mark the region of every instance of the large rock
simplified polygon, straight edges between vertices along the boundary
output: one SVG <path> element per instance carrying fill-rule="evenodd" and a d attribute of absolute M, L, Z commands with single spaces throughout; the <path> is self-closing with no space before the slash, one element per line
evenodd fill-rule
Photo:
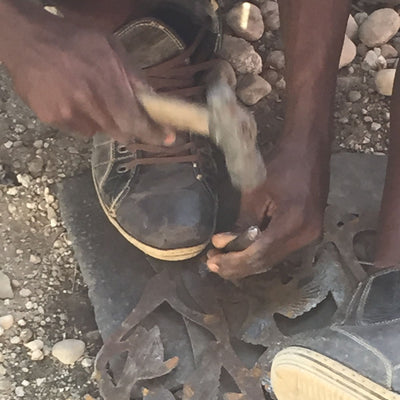
<path fill-rule="evenodd" d="M 264 32 L 264 24 L 262 15 L 260 9 L 256 6 L 248 2 L 244 2 L 238 4 L 234 7 L 227 13 L 226 20 L 227 23 L 234 32 L 238 36 L 250 41 L 255 41 L 261 38 Z"/>
<path fill-rule="evenodd" d="M 346 30 L 346 35 L 350 38 L 348 39 L 354 40 L 357 38 L 358 34 L 358 25 L 353 16 L 350 13 L 348 20 Z"/>
<path fill-rule="evenodd" d="M 229 62 L 221 59 L 216 64 L 205 76 L 205 82 L 207 85 L 211 85 L 221 81 L 229 85 L 233 89 L 235 89 L 237 84 L 237 80 L 235 72 L 233 68 Z"/>
<path fill-rule="evenodd" d="M 242 38 L 238 38 L 228 35 L 224 35 L 223 42 L 218 54 L 222 58 L 228 61 L 237 72 L 241 74 L 251 73 L 252 74 L 259 74 L 262 70 L 262 61 L 261 56 L 257 53 L 252 45 Z"/>
<path fill-rule="evenodd" d="M 264 20 L 264 22 L 266 30 L 275 31 L 279 29 L 280 27 L 280 23 L 279 10 L 278 3 L 274 1 L 268 0 L 264 2 L 263 2 L 260 7 Z"/>
<path fill-rule="evenodd" d="M 392 95 L 393 87 L 396 71 L 395 69 L 386 69 L 379 71 L 376 73 L 375 80 L 376 90 L 381 94 L 386 96 L 390 96 Z"/>
<path fill-rule="evenodd" d="M 85 348 L 85 344 L 83 341 L 74 339 L 66 339 L 55 344 L 52 350 L 52 355 L 56 358 L 62 363 L 68 365 L 73 364 L 84 354 Z"/>
<path fill-rule="evenodd" d="M 359 37 L 361 41 L 369 47 L 373 47 L 380 46 L 386 43 L 397 33 L 400 28 L 400 17 L 395 10 L 388 8 L 384 8 L 375 11 L 362 23 L 359 29 Z"/>
<path fill-rule="evenodd" d="M 339 69 L 351 63 L 354 59 L 356 55 L 357 51 L 357 49 L 354 43 L 349 39 L 347 35 L 345 35 L 342 51 L 339 63 Z"/>
<path fill-rule="evenodd" d="M 245 104 L 249 106 L 256 104 L 258 102 L 264 97 L 270 93 L 272 89 L 270 84 L 260 76 L 248 74 L 241 77 L 239 80 L 237 88 L 237 95 L 241 101 Z"/>

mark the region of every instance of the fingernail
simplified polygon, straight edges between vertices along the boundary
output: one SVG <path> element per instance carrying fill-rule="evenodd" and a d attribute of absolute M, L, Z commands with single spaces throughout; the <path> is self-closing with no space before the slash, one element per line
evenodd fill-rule
<path fill-rule="evenodd" d="M 165 138 L 163 143 L 165 146 L 169 146 L 175 143 L 176 137 L 176 136 L 174 132 L 168 132 Z"/>
<path fill-rule="evenodd" d="M 217 265 L 213 263 L 208 263 L 210 264 L 207 264 L 209 270 L 213 272 L 217 273 L 219 272 L 219 268 L 218 265 Z"/>

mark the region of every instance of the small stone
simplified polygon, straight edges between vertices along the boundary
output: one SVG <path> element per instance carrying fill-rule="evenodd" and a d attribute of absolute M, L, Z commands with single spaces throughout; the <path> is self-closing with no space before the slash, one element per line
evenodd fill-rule
<path fill-rule="evenodd" d="M 26 174 L 18 174 L 17 177 L 18 182 L 24 187 L 27 188 L 29 188 L 31 183 L 31 178 Z"/>
<path fill-rule="evenodd" d="M 242 102 L 247 105 L 254 105 L 264 97 L 270 93 L 272 89 L 270 84 L 265 80 L 261 77 L 257 75 L 248 74 L 241 77 L 239 80 L 237 88 L 237 95 Z"/>
<path fill-rule="evenodd" d="M 89 358 L 84 358 L 81 363 L 82 367 L 86 368 L 90 368 L 93 364 L 93 360 Z"/>
<path fill-rule="evenodd" d="M 361 65 L 362 69 L 366 70 L 367 71 L 372 69 L 373 70 L 377 69 L 377 68 L 379 64 L 378 59 L 378 55 L 373 50 L 369 50 L 366 54 L 363 60 Z"/>
<path fill-rule="evenodd" d="M 38 149 L 42 148 L 43 146 L 43 140 L 36 140 L 33 142 L 33 146 Z"/>
<path fill-rule="evenodd" d="M 16 336 L 15 336 L 11 338 L 10 341 L 11 344 L 17 344 L 21 343 L 21 341 L 20 337 Z"/>
<path fill-rule="evenodd" d="M 29 329 L 23 329 L 20 334 L 20 337 L 23 343 L 27 343 L 28 342 L 32 339 L 33 335 L 32 331 Z"/>
<path fill-rule="evenodd" d="M 379 130 L 379 128 L 380 130 L 382 126 L 381 124 L 376 122 L 372 122 L 371 125 L 371 130 L 375 132 Z"/>
<path fill-rule="evenodd" d="M 400 27 L 400 17 L 396 11 L 390 8 L 383 8 L 375 11 L 362 23 L 359 29 L 359 39 L 370 48 L 382 45 L 388 42 L 398 31 Z"/>
<path fill-rule="evenodd" d="M 14 196 L 18 194 L 18 189 L 15 187 L 10 187 L 12 188 L 8 188 L 6 193 L 11 196 Z"/>
<path fill-rule="evenodd" d="M 356 13 L 354 17 L 355 20 L 359 27 L 368 17 L 368 14 L 365 12 L 358 12 L 360 13 Z"/>
<path fill-rule="evenodd" d="M 25 305 L 26 309 L 29 310 L 33 308 L 33 303 L 30 301 L 28 301 Z"/>
<path fill-rule="evenodd" d="M 25 387 L 26 387 L 30 385 L 29 381 L 25 380 L 24 380 L 20 383 Z"/>
<path fill-rule="evenodd" d="M 24 397 L 25 394 L 24 389 L 22 386 L 17 386 L 15 389 L 15 393 L 17 397 Z"/>
<path fill-rule="evenodd" d="M 58 359 L 61 363 L 66 364 L 74 364 L 83 354 L 85 350 L 85 344 L 83 341 L 74 339 L 67 339 L 57 343 L 53 346 L 52 353 L 53 356 Z"/>
<path fill-rule="evenodd" d="M 268 0 L 264 2 L 263 2 L 260 7 L 262 15 L 264 19 L 265 29 L 271 31 L 275 31 L 279 29 L 280 27 L 280 23 L 279 10 L 278 3 L 273 1 Z"/>
<path fill-rule="evenodd" d="M 354 102 L 356 102 L 361 99 L 362 96 L 360 92 L 358 91 L 353 91 L 353 90 L 349 92 L 348 97 L 349 101 Z"/>
<path fill-rule="evenodd" d="M 34 361 L 40 361 L 44 359 L 44 355 L 42 351 L 40 350 L 33 350 L 31 354 L 31 360 Z"/>
<path fill-rule="evenodd" d="M 36 157 L 28 163 L 28 169 L 32 176 L 36 178 L 37 177 L 39 176 L 43 169 L 44 163 L 43 159 L 40 157 Z"/>
<path fill-rule="evenodd" d="M 14 128 L 14 131 L 19 134 L 24 133 L 26 130 L 27 129 L 24 125 L 20 124 L 16 124 Z"/>
<path fill-rule="evenodd" d="M 19 295 L 22 297 L 28 297 L 32 294 L 31 290 L 27 288 L 24 288 L 20 290 Z"/>
<path fill-rule="evenodd" d="M 354 40 L 357 38 L 358 32 L 358 25 L 353 16 L 350 13 L 348 20 L 346 30 L 346 35 L 350 38 L 348 39 Z"/>
<path fill-rule="evenodd" d="M 8 141 L 4 143 L 4 147 L 7 149 L 9 149 L 13 146 L 13 142 L 12 141 Z"/>
<path fill-rule="evenodd" d="M 237 84 L 237 80 L 235 72 L 233 68 L 229 62 L 221 59 L 217 62 L 215 67 L 210 70 L 207 74 L 205 78 L 205 83 L 210 86 L 218 82 L 223 82 L 229 85 L 233 89 L 235 89 Z M 48 195 L 52 197 L 54 202 L 54 196 Z"/>
<path fill-rule="evenodd" d="M 284 78 L 282 77 L 277 83 L 276 81 L 275 87 L 279 90 L 285 90 L 286 88 L 286 82 Z"/>
<path fill-rule="evenodd" d="M 5 393 L 9 394 L 10 393 L 12 389 L 12 385 L 10 381 L 5 378 L 1 378 L 0 381 L 0 392 L 1 394 Z"/>
<path fill-rule="evenodd" d="M 0 270 L 0 299 L 2 299 L 13 298 L 14 296 L 9 277 L 2 272 Z"/>
<path fill-rule="evenodd" d="M 243 39 L 234 37 L 229 35 L 224 35 L 222 46 L 219 52 L 220 57 L 228 61 L 237 72 L 243 74 L 248 73 L 259 74 L 262 70 L 262 61 L 261 56 L 257 53 L 252 45 Z"/>
<path fill-rule="evenodd" d="M 377 72 L 375 77 L 375 81 L 376 89 L 379 94 L 387 96 L 391 96 L 392 95 L 394 80 L 395 79 L 396 69 L 384 69 Z"/>
<path fill-rule="evenodd" d="M 3 335 L 5 331 L 4 328 L 0 327 L 0 336 L 2 336 Z"/>
<path fill-rule="evenodd" d="M 17 324 L 22 327 L 23 326 L 27 325 L 26 324 L 25 320 L 23 319 L 21 319 L 17 321 Z"/>
<path fill-rule="evenodd" d="M 46 380 L 46 378 L 37 378 L 36 380 L 36 384 L 37 386 L 41 386 Z"/>
<path fill-rule="evenodd" d="M 0 353 L 0 363 L 4 362 L 5 358 L 3 353 Z"/>
<path fill-rule="evenodd" d="M 278 72 L 274 70 L 270 69 L 269 69 L 265 71 L 262 76 L 272 85 L 274 85 L 280 78 L 280 76 Z"/>
<path fill-rule="evenodd" d="M 41 263 L 41 258 L 39 256 L 31 254 L 29 259 L 32 264 L 36 265 Z"/>
<path fill-rule="evenodd" d="M 4 330 L 8 330 L 9 329 L 13 326 L 14 322 L 14 317 L 11 315 L 5 315 L 7 316 L 0 317 L 0 327 L 4 329 Z"/>
<path fill-rule="evenodd" d="M 229 27 L 234 31 L 236 35 L 250 41 L 254 41 L 259 40 L 262 36 L 264 32 L 264 24 L 262 15 L 260 9 L 256 6 L 248 2 L 244 2 L 236 5 L 228 12 L 226 17 L 226 21 Z"/>
<path fill-rule="evenodd" d="M 30 342 L 24 344 L 24 346 L 28 348 L 29 350 L 33 352 L 34 351 L 43 349 L 44 343 L 40 340 L 37 339 Z"/>
<path fill-rule="evenodd" d="M 6 375 L 7 371 L 5 367 L 2 365 L 0 365 L 0 376 L 2 376 Z"/>
<path fill-rule="evenodd" d="M 275 50 L 270 53 L 267 57 L 266 61 L 268 65 L 277 70 L 281 70 L 285 68 L 285 57 L 284 52 L 279 50 Z"/>
<path fill-rule="evenodd" d="M 339 69 L 351 63 L 354 59 L 356 55 L 357 50 L 355 44 L 349 39 L 347 35 L 345 35 L 343 46 L 339 63 Z"/>
<path fill-rule="evenodd" d="M 17 209 L 17 207 L 13 204 L 10 203 L 8 206 L 8 210 L 10 213 L 10 214 L 14 215 L 16 213 Z"/>
<path fill-rule="evenodd" d="M 399 56 L 398 52 L 392 45 L 388 44 L 384 44 L 381 48 L 381 55 L 386 59 L 391 58 L 395 58 Z"/>

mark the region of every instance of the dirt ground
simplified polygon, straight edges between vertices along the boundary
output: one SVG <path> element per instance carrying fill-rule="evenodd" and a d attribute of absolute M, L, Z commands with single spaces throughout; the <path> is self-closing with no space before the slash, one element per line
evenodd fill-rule
<path fill-rule="evenodd" d="M 66 177 L 73 176 L 90 167 L 91 144 L 89 140 L 69 136 L 40 123 L 31 112 L 18 98 L 12 90 L 11 83 L 4 68 L 0 68 L 0 242 L 0 270 L 10 278 L 13 291 L 13 298 L 0 301 L 0 316 L 13 315 L 14 324 L 0 336 L 0 399 L 33 398 L 40 400 L 60 400 L 99 397 L 95 385 L 91 380 L 92 362 L 101 342 L 85 287 L 58 210 L 56 184 Z M 378 95 L 374 89 L 372 73 L 361 69 L 361 59 L 358 55 L 352 64 L 340 71 L 335 114 L 335 133 L 334 152 L 341 149 L 384 154 L 387 150 L 387 136 L 389 125 L 388 99 Z M 275 138 L 283 120 L 283 91 L 275 88 L 272 93 L 254 108 L 263 133 L 260 142 L 268 146 L 271 138 Z M 53 344 L 65 338 L 82 339 L 86 345 L 85 356 L 72 366 L 63 365 L 50 354 Z M 32 360 L 24 343 L 38 338 L 44 342 L 44 359 L 40 361 Z M 279 39 L 273 35 L 259 42 L 259 51 L 266 54 L 271 48 L 280 49 Z M 358 101 L 349 101 L 349 91 L 358 91 L 362 95 Z M 380 125 L 375 132 L 370 128 L 373 122 Z"/>

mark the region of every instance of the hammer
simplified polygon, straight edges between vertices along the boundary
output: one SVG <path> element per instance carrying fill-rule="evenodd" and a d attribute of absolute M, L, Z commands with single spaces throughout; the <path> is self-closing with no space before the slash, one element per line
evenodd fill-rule
<path fill-rule="evenodd" d="M 210 137 L 224 154 L 227 168 L 233 185 L 242 191 L 251 191 L 265 181 L 267 172 L 256 142 L 257 132 L 257 126 L 253 115 L 238 104 L 234 92 L 226 83 L 218 82 L 209 89 L 207 95 L 207 106 L 197 104 L 171 97 L 143 91 L 136 93 L 139 100 L 146 111 L 153 120 L 161 125 L 169 126 L 178 130 L 191 132 Z"/>

